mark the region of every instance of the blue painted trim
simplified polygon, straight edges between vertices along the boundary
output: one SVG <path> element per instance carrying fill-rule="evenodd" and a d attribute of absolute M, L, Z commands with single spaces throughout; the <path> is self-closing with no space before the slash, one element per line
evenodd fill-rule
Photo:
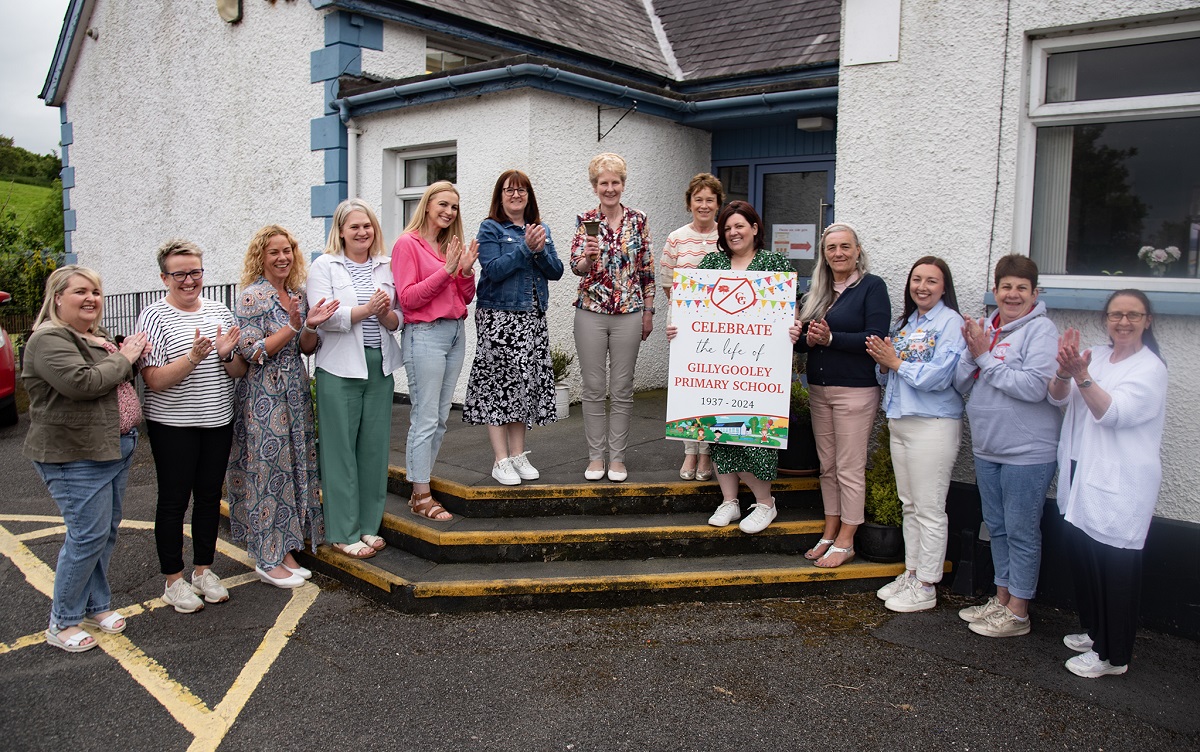
<path fill-rule="evenodd" d="M 311 217 L 332 217 L 337 206 L 340 202 L 346 199 L 347 189 L 347 184 L 343 182 L 329 183 L 323 185 L 311 186 Z"/>
<path fill-rule="evenodd" d="M 348 149 L 325 149 L 324 154 L 324 178 L 326 183 L 346 183 L 348 179 Z"/>
<path fill-rule="evenodd" d="M 1108 298 L 1114 290 L 1093 289 L 1055 288 L 1042 287 L 1038 299 L 1045 303 L 1048 309 L 1098 311 L 1102 311 Z M 1155 314 L 1167 315 L 1200 316 L 1200 292 L 1178 292 L 1144 291 L 1152 304 Z M 984 297 L 985 305 L 994 307 L 996 302 L 993 294 L 989 291 Z M 1137 288 L 1137 278 L 1132 276 L 1124 287 Z"/>
<path fill-rule="evenodd" d="M 335 78 L 323 82 L 323 105 L 325 114 L 332 114 L 338 112 L 338 106 L 337 102 L 340 92 L 340 84 L 339 80 Z"/>
<path fill-rule="evenodd" d="M 75 183 L 75 168 L 71 167 L 65 167 L 60 172 L 60 178 L 64 189 L 74 188 Z"/>
<path fill-rule="evenodd" d="M 69 146 L 63 145 L 61 153 L 61 161 L 64 167 L 70 165 L 69 156 Z"/>
<path fill-rule="evenodd" d="M 64 255 L 64 265 L 78 264 L 79 263 L 77 254 L 68 251 Z M 68 242 L 68 248 L 69 246 L 69 240 Z"/>
<path fill-rule="evenodd" d="M 70 192 L 67 188 L 62 191 L 63 197 L 63 207 L 64 211 L 69 210 L 70 208 Z"/>
<path fill-rule="evenodd" d="M 64 230 L 66 233 L 70 233 L 76 230 L 76 214 L 75 210 L 64 210 Z"/>
<path fill-rule="evenodd" d="M 369 49 L 383 51 L 383 25 L 381 20 L 354 13 L 331 13 L 325 17 L 325 34 L 324 43 L 328 46 L 341 43 Z"/>
<path fill-rule="evenodd" d="M 316 83 L 336 78 L 342 74 L 359 76 L 362 72 L 361 61 L 362 53 L 359 47 L 339 43 L 314 51 L 310 55 L 310 83 Z"/>
<path fill-rule="evenodd" d="M 347 148 L 347 134 L 346 129 L 338 115 L 333 114 L 313 119 L 310 122 L 310 150 L 317 150 L 335 148 Z"/>
<path fill-rule="evenodd" d="M 69 122 L 61 124 L 60 131 L 60 143 L 65 146 L 73 144 L 73 124 Z"/>
<path fill-rule="evenodd" d="M 96 0 L 71 0 L 65 13 L 52 62 L 39 97 L 48 105 L 60 105 L 60 95 L 65 94 L 65 83 L 69 78 L 78 53 L 77 48 L 83 35 L 84 28 L 92 13 Z"/>

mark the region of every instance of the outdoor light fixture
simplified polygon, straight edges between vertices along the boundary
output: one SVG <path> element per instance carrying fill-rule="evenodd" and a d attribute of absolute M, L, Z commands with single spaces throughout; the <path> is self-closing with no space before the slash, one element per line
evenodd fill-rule
<path fill-rule="evenodd" d="M 831 118 L 823 117 L 808 117 L 806 118 L 799 118 L 795 121 L 797 129 L 809 132 L 832 131 L 835 124 Z"/>

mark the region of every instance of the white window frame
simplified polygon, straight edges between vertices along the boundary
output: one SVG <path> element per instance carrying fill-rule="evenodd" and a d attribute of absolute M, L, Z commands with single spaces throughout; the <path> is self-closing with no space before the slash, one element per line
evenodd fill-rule
<path fill-rule="evenodd" d="M 427 186 L 406 186 L 404 168 L 407 160 L 458 155 L 457 141 L 383 150 L 383 171 L 385 190 L 382 221 L 385 237 L 398 238 L 404 227 L 404 202 L 408 200 L 419 199 L 423 194 Z"/>
<path fill-rule="evenodd" d="M 1103 122 L 1114 122 L 1200 116 L 1200 92 L 1055 103 L 1045 102 L 1047 67 L 1050 54 L 1168 41 L 1200 35 L 1200 20 L 1162 25 L 1151 25 L 1125 29 L 1042 37 L 1027 40 L 1029 66 L 1017 151 L 1017 178 L 1013 230 L 1013 248 L 1031 252 L 1037 133 L 1039 127 L 1064 126 Z M 1128 287 L 1133 279 L 1140 289 L 1151 291 L 1200 293 L 1200 279 L 1159 278 L 1150 276 L 1098 276 L 1062 274 L 1054 275 L 1042 274 L 1039 280 L 1042 288 L 1113 290 Z"/>

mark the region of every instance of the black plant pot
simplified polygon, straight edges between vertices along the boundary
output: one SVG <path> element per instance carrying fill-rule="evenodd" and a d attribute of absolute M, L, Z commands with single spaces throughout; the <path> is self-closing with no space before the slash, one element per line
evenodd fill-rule
<path fill-rule="evenodd" d="M 819 474 L 820 465 L 810 416 L 793 416 L 789 420 L 788 447 L 779 451 L 779 473 L 783 475 L 796 476 L 806 476 Z"/>
<path fill-rule="evenodd" d="M 904 561 L 904 543 L 902 529 L 896 526 L 882 525 L 866 521 L 857 531 L 855 541 L 855 547 L 856 553 L 871 561 L 883 563 L 892 563 Z"/>

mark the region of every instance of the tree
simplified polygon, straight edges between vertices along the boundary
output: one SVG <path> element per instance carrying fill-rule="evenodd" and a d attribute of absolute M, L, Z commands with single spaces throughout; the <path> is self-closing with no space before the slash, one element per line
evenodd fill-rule
<path fill-rule="evenodd" d="M 34 221 L 22 224 L 14 212 L 5 205 L 0 206 L 0 289 L 12 294 L 13 299 L 5 309 L 8 313 L 35 315 L 41 307 L 46 277 L 60 264 L 64 246 L 61 190 L 57 190 L 36 212 Z M 48 231 L 55 236 L 47 238 L 40 233 Z M 54 220 L 54 207 L 57 199 L 57 221 Z"/>

